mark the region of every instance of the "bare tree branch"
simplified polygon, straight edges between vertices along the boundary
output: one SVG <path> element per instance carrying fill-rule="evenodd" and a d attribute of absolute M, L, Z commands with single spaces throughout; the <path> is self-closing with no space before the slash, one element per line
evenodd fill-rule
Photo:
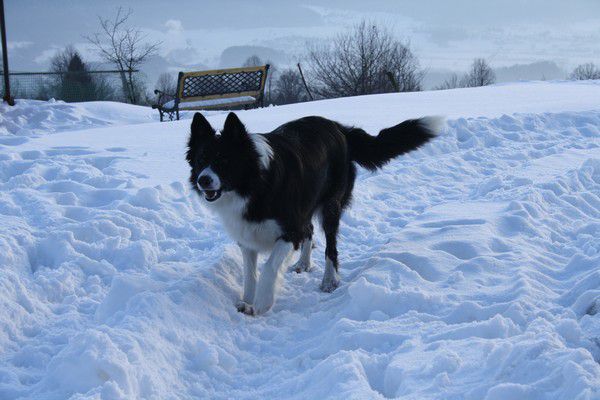
<path fill-rule="evenodd" d="M 463 87 L 460 85 L 462 85 L 461 81 L 456 73 L 453 73 L 450 77 L 446 79 L 443 83 L 435 87 L 434 90 L 442 90 L 453 89 Z"/>
<path fill-rule="evenodd" d="M 302 79 L 298 71 L 289 68 L 282 71 L 279 75 L 276 81 L 275 93 L 273 97 L 274 104 L 285 104 L 296 103 L 306 101 L 309 99 L 303 86 Z"/>
<path fill-rule="evenodd" d="M 84 36 L 97 50 L 100 56 L 107 62 L 115 65 L 118 70 L 121 71 L 122 79 L 130 102 L 135 103 L 139 102 L 139 96 L 137 92 L 133 71 L 139 68 L 148 58 L 157 53 L 162 42 L 156 42 L 148 43 L 146 34 L 145 36 L 140 29 L 128 26 L 129 17 L 133 14 L 131 9 L 126 11 L 120 6 L 112 19 L 99 17 L 100 31 L 90 36 Z"/>
<path fill-rule="evenodd" d="M 600 69 L 595 64 L 591 63 L 585 63 L 587 64 L 582 64 L 576 67 L 570 75 L 570 79 L 575 80 L 583 80 L 600 79 Z"/>
<path fill-rule="evenodd" d="M 468 72 L 459 79 L 458 74 L 453 74 L 440 85 L 434 88 L 436 90 L 442 90 L 458 88 L 477 87 L 489 85 L 495 83 L 496 79 L 494 71 L 487 63 L 485 59 L 481 58 L 477 58 L 473 62 Z"/>
<path fill-rule="evenodd" d="M 465 77 L 462 87 L 477 87 L 489 85 L 495 83 L 496 79 L 495 74 L 492 69 L 487 63 L 485 59 L 481 58 L 476 58 L 473 62 L 469 71 Z"/>
<path fill-rule="evenodd" d="M 420 91 L 423 74 L 419 67 L 418 61 L 412 52 L 408 43 L 403 43 L 396 40 L 390 32 L 377 25 L 363 21 L 350 31 L 342 33 L 333 38 L 331 45 L 313 46 L 310 50 L 308 56 L 312 78 L 316 81 L 315 91 L 322 97 L 335 97 L 379 93 L 395 91 L 394 85 L 390 82 L 389 75 L 391 73 L 400 91 Z"/>

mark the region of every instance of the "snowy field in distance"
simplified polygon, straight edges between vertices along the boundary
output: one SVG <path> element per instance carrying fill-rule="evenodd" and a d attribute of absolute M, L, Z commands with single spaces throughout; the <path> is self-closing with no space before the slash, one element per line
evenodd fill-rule
<path fill-rule="evenodd" d="M 419 151 L 396 160 L 377 173 L 359 172 L 352 206 L 342 218 L 339 244 L 342 286 L 331 295 L 317 290 L 324 264 L 323 237 L 316 235 L 315 270 L 307 274 L 288 273 L 274 309 L 264 316 L 252 319 L 236 312 L 234 305 L 241 291 L 241 255 L 219 225 L 188 189 L 184 150 L 190 120 L 159 124 L 153 109 L 114 103 L 21 102 L 14 109 L 0 104 L 0 399 L 262 398 L 489 399 L 600 399 L 600 81 L 584 82 L 531 82 L 472 89 L 356 97 L 239 112 L 240 117 L 252 131 L 267 131 L 293 118 L 317 114 L 362 127 L 373 134 L 406 118 L 443 114 L 449 119 L 442 135 Z M 227 113 L 209 112 L 209 120 L 218 128 Z"/>

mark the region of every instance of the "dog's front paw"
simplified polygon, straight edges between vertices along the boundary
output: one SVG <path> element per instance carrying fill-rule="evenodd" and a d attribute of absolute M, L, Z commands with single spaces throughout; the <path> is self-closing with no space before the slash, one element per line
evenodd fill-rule
<path fill-rule="evenodd" d="M 272 308 L 274 301 L 274 300 L 267 297 L 258 297 L 255 301 L 253 305 L 251 306 L 252 310 L 252 313 L 248 315 L 254 315 L 254 316 L 263 314 L 267 312 Z"/>
<path fill-rule="evenodd" d="M 291 266 L 290 270 L 295 272 L 297 273 L 306 272 L 310 272 L 311 268 L 311 264 L 302 261 L 298 261 L 293 265 Z"/>
<path fill-rule="evenodd" d="M 250 304 L 242 300 L 240 300 L 236 303 L 236 307 L 238 311 L 248 315 L 254 315 L 253 306 Z"/>

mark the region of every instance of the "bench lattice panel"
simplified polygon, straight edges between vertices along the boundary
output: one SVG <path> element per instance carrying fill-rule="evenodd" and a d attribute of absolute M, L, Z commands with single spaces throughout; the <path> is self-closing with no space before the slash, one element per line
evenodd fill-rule
<path fill-rule="evenodd" d="M 192 76 L 186 77 L 183 83 L 183 97 L 189 97 L 206 96 L 229 93 L 236 93 L 252 91 L 257 91 L 261 89 L 261 84 L 263 73 L 262 69 L 261 71 L 239 72 L 233 74 Z"/>

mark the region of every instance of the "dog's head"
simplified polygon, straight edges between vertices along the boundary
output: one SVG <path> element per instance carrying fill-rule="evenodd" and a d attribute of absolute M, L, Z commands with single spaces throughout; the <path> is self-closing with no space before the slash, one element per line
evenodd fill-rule
<path fill-rule="evenodd" d="M 219 199 L 223 193 L 234 191 L 243 196 L 248 194 L 256 177 L 260 172 L 257 150 L 244 126 L 235 113 L 230 112 L 219 136 L 203 115 L 199 113 L 195 113 L 191 126 L 191 132 L 188 143 L 187 160 L 191 167 L 190 181 L 195 190 L 209 202 L 213 202 Z"/>

